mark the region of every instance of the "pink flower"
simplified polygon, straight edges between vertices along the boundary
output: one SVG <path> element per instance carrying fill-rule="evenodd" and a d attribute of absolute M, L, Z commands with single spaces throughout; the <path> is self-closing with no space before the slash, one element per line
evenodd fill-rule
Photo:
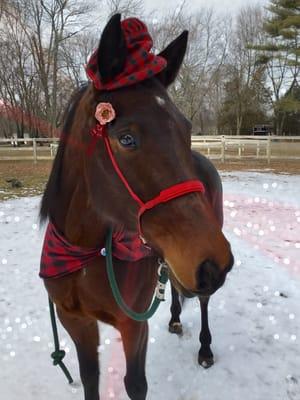
<path fill-rule="evenodd" d="M 95 114 L 95 118 L 99 121 L 100 125 L 105 125 L 115 119 L 116 115 L 115 111 L 113 107 L 110 103 L 104 103 L 102 102 L 97 105 Z"/>

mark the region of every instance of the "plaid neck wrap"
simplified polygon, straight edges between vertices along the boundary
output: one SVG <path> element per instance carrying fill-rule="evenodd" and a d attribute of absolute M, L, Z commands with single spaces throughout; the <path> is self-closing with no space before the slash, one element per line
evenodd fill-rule
<path fill-rule="evenodd" d="M 84 268 L 92 261 L 98 257 L 102 256 L 101 251 L 104 245 L 96 248 L 85 248 L 70 244 L 62 234 L 57 229 L 53 223 L 49 222 L 46 232 L 42 251 L 39 276 L 44 279 L 51 278 L 57 278 L 80 270 Z M 122 229 L 113 233 L 113 246 L 112 248 L 113 256 L 120 260 L 134 262 L 146 257 L 150 257 L 152 253 L 150 249 L 141 243 L 141 241 L 137 233 L 126 232 Z"/>
<path fill-rule="evenodd" d="M 101 90 L 112 90 L 132 85 L 152 77 L 160 72 L 166 67 L 167 63 L 165 59 L 150 52 L 153 42 L 146 26 L 143 22 L 136 18 L 129 18 L 121 21 L 121 27 L 125 38 L 128 54 L 123 72 L 110 81 L 105 84 L 102 83 L 99 76 L 97 62 L 98 54 L 97 49 L 92 55 L 86 67 L 86 72 L 88 76 L 92 81 L 96 89 Z"/>

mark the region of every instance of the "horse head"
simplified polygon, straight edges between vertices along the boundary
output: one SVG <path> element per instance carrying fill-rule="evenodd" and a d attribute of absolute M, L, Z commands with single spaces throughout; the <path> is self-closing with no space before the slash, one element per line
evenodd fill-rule
<path fill-rule="evenodd" d="M 103 232 L 107 226 L 124 226 L 126 230 L 137 231 L 139 206 L 134 200 L 116 173 L 103 143 L 100 139 L 91 153 L 86 151 L 92 140 L 90 133 L 96 123 L 95 110 L 98 104 L 102 102 L 110 103 L 115 111 L 117 117 L 107 125 L 107 134 L 114 157 L 130 186 L 143 202 L 153 199 L 164 189 L 186 181 L 198 180 L 191 152 L 191 124 L 175 105 L 167 92 L 167 87 L 175 81 L 187 48 L 188 32 L 185 31 L 159 54 L 158 60 L 165 62 L 162 69 L 156 73 L 149 69 L 147 79 L 134 82 L 134 76 L 132 84 L 106 91 L 90 83 L 77 101 L 69 128 L 70 133 L 64 149 L 64 165 L 69 165 L 73 170 L 64 174 L 65 183 L 68 179 L 66 174 L 73 175 L 73 182 L 84 182 L 77 191 L 87 209 L 92 211 L 95 218 L 90 224 L 90 231 L 94 230 L 97 223 L 103 225 Z M 216 218 L 206 193 L 196 192 L 170 200 L 147 211 L 141 216 L 140 227 L 146 241 L 169 265 L 175 281 L 185 289 L 200 295 L 210 295 L 224 283 L 226 273 L 232 268 L 232 256 L 230 246 L 222 232 L 222 228 Z M 93 76 L 104 85 L 117 80 L 128 62 L 137 63 L 136 59 L 131 59 L 128 53 L 128 40 L 118 14 L 111 18 L 103 31 L 92 69 Z M 78 143 L 84 151 L 78 150 L 78 146 L 72 146 L 72 141 Z M 142 59 L 147 54 L 140 53 Z M 73 200 L 69 200 L 68 208 Z"/>

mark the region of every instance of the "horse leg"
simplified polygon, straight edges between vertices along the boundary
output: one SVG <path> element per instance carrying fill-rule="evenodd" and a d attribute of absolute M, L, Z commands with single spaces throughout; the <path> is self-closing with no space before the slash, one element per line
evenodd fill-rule
<path fill-rule="evenodd" d="M 210 347 L 212 339 L 211 334 L 209 329 L 208 318 L 208 307 L 209 297 L 200 297 L 201 313 L 201 330 L 199 338 L 201 345 L 198 355 L 198 362 L 202 367 L 207 368 L 211 367 L 214 363 L 213 354 Z"/>
<path fill-rule="evenodd" d="M 171 287 L 172 301 L 170 309 L 171 313 L 171 318 L 169 324 L 169 332 L 174 333 L 178 335 L 182 335 L 183 334 L 182 325 L 180 321 L 180 316 L 182 309 L 179 298 L 179 295 L 177 291 L 173 286 L 171 283 Z"/>
<path fill-rule="evenodd" d="M 137 322 L 132 320 L 128 320 L 119 327 L 122 338 L 126 361 L 126 373 L 124 380 L 125 387 L 128 395 L 131 400 L 145 400 L 147 392 L 147 382 L 145 372 L 145 364 L 147 347 L 148 337 L 148 322 Z"/>
<path fill-rule="evenodd" d="M 98 356 L 99 334 L 96 320 L 88 318 L 80 318 L 72 316 L 58 308 L 57 313 L 62 324 L 70 335 L 76 347 L 78 359 L 81 379 L 84 389 L 85 400 L 99 400 L 99 363 Z"/>

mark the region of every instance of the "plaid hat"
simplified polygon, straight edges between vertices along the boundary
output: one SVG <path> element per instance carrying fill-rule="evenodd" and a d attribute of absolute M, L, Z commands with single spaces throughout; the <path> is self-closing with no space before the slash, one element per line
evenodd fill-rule
<path fill-rule="evenodd" d="M 124 70 L 110 81 L 105 84 L 101 82 L 98 72 L 97 59 L 98 57 L 97 50 L 93 53 L 86 67 L 86 72 L 88 76 L 92 81 L 96 89 L 101 90 L 112 90 L 131 85 L 142 81 L 152 77 L 160 72 L 166 67 L 167 63 L 165 59 L 150 52 L 153 42 L 146 26 L 143 22 L 136 18 L 129 18 L 121 21 L 121 26 L 125 40 L 128 53 L 124 68 Z"/>

